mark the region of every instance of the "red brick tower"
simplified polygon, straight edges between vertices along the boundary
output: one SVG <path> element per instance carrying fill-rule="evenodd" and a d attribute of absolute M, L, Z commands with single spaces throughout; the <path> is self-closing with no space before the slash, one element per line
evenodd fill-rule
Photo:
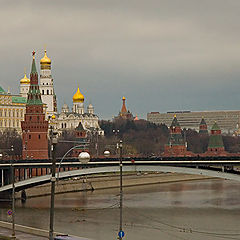
<path fill-rule="evenodd" d="M 204 155 L 211 156 L 227 156 L 228 153 L 225 150 L 222 138 L 221 131 L 221 130 L 217 123 L 215 122 L 213 126 L 212 125 L 211 134 L 209 140 L 207 152 L 204 153 Z"/>
<path fill-rule="evenodd" d="M 74 131 L 75 139 L 75 146 L 79 146 L 73 150 L 72 155 L 74 157 L 78 157 L 81 152 L 85 151 L 89 152 L 89 146 L 87 144 L 87 134 L 82 125 L 80 121 L 79 124 L 75 129 Z"/>
<path fill-rule="evenodd" d="M 45 115 L 43 112 L 43 104 L 41 98 L 41 94 L 39 89 L 38 80 L 38 74 L 36 69 L 35 60 L 35 53 L 33 50 L 33 54 L 32 67 L 30 77 L 30 86 L 28 94 L 27 102 L 26 107 L 26 112 L 24 117 L 24 121 L 21 122 L 22 132 L 22 139 L 23 149 L 22 153 L 23 159 L 48 159 L 48 123 L 45 119 Z"/>
<path fill-rule="evenodd" d="M 191 156 L 194 154 L 188 151 L 187 150 L 186 144 L 182 135 L 182 130 L 180 125 L 175 115 L 169 130 L 170 130 L 170 136 L 167 144 L 165 145 L 164 150 L 164 156 L 170 156 L 168 157 L 175 156 Z"/>

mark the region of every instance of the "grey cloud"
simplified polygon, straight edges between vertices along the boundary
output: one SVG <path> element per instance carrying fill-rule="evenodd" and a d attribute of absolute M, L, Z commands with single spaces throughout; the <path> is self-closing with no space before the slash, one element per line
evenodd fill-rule
<path fill-rule="evenodd" d="M 87 99 L 92 101 L 97 111 L 103 117 L 110 117 L 118 112 L 120 108 L 122 95 L 126 95 L 128 104 L 132 111 L 143 116 L 147 112 L 153 110 L 164 111 L 185 108 L 183 109 L 228 108 L 238 108 L 237 100 L 240 100 L 235 90 L 238 86 L 240 54 L 239 12 L 240 2 L 233 0 L 201 0 L 143 1 L 139 0 L 129 1 L 98 0 L 86 1 L 65 1 L 61 0 L 49 1 L 1 1 L 0 21 L 5 24 L 0 25 L 1 39 L 0 44 L 1 54 L 0 63 L 3 69 L 0 73 L 1 85 L 6 89 L 8 85 L 18 93 L 17 84 L 22 75 L 24 66 L 30 68 L 31 56 L 31 50 L 36 49 L 38 61 L 43 54 L 44 45 L 47 45 L 48 53 L 52 60 L 55 85 L 60 105 L 65 101 L 71 104 L 71 98 L 77 86 L 80 86 Z M 218 92 L 222 95 L 232 95 L 227 99 L 223 99 Z"/>

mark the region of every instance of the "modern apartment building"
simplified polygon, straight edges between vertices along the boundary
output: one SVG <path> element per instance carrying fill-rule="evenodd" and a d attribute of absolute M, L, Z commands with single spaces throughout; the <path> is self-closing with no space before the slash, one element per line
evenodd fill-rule
<path fill-rule="evenodd" d="M 162 124 L 166 124 L 169 128 L 174 117 L 175 114 L 182 128 L 186 128 L 186 129 L 190 128 L 192 129 L 199 130 L 199 125 L 203 117 L 208 126 L 209 130 L 216 121 L 223 133 L 227 134 L 231 134 L 237 130 L 239 125 L 240 110 L 220 110 L 218 111 L 201 111 L 197 112 L 193 111 L 176 111 L 164 113 L 156 112 L 151 112 L 147 114 L 147 120 L 154 123 L 159 124 L 164 123 Z"/>

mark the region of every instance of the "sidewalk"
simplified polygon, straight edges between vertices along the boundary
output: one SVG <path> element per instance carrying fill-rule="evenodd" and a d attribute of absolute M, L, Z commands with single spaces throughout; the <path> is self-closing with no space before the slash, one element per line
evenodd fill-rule
<path fill-rule="evenodd" d="M 16 231 L 16 239 L 21 240 L 45 240 L 49 238 L 47 238 L 29 234 L 18 231 Z M 13 232 L 9 229 L 0 227 L 0 240 L 1 240 L 1 236 L 11 237 L 12 233 Z M 5 240 L 4 237 L 3 239 Z"/>

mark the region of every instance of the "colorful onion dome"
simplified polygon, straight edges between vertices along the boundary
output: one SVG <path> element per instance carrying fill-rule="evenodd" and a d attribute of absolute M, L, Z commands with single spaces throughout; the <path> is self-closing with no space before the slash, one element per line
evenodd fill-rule
<path fill-rule="evenodd" d="M 73 95 L 73 102 L 84 102 L 84 97 L 82 93 L 80 91 L 78 86 L 77 92 Z"/>

